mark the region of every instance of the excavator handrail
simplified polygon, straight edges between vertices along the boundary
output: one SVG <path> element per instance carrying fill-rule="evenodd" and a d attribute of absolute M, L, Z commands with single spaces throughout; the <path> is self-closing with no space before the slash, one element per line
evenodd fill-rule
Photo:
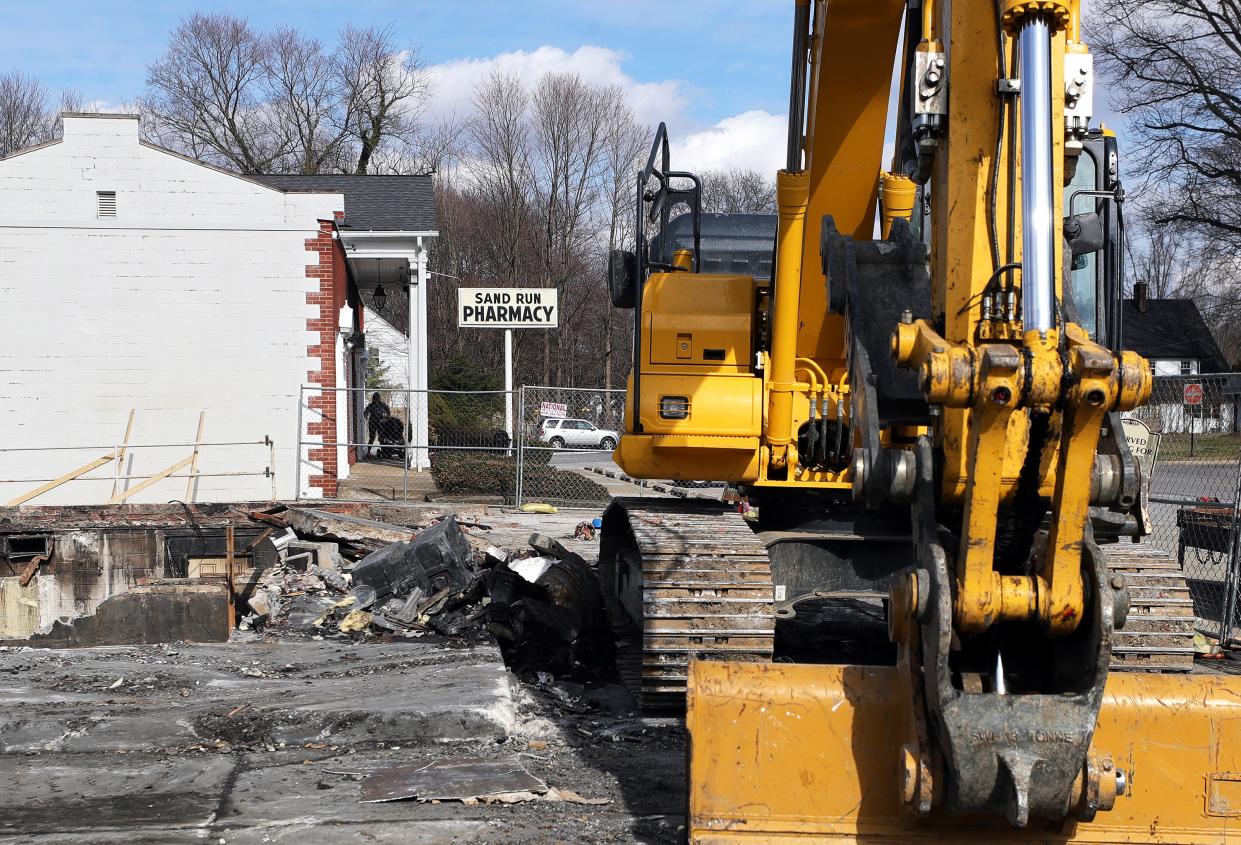
<path fill-rule="evenodd" d="M 645 165 L 638 175 L 637 192 L 637 248 L 639 264 L 639 282 L 645 275 L 644 268 L 652 263 L 646 253 L 649 245 L 645 236 L 645 223 L 655 223 L 658 216 L 661 230 L 667 226 L 672 208 L 681 201 L 688 206 L 692 214 L 694 247 L 693 266 L 696 273 L 700 268 L 700 250 L 701 182 L 695 174 L 685 171 L 674 171 L 670 169 L 670 148 L 666 123 L 660 122 Z M 693 183 L 693 188 L 672 188 L 672 179 L 690 179 Z M 649 193 L 648 186 L 652 177 L 658 182 L 660 188 L 653 194 Z M 651 202 L 649 211 L 644 209 L 645 202 Z M 660 166 L 656 167 L 657 158 Z"/>
<path fill-rule="evenodd" d="M 634 322 L 632 387 L 633 403 L 633 429 L 636 434 L 642 432 L 641 413 L 641 320 L 644 286 L 648 268 L 652 266 L 662 270 L 675 270 L 669 262 L 652 262 L 648 253 L 649 246 L 646 234 L 646 222 L 654 223 L 658 214 L 661 231 L 667 228 L 672 207 L 681 202 L 689 207 L 692 218 L 694 248 L 692 262 L 693 272 L 699 272 L 701 257 L 701 181 L 693 173 L 670 170 L 670 149 L 666 124 L 660 121 L 645 165 L 637 177 L 635 234 L 636 274 L 634 297 L 634 309 L 637 316 Z M 672 188 L 671 183 L 676 177 L 692 180 L 693 188 Z M 648 185 L 653 177 L 660 185 L 654 194 L 649 194 Z M 648 201 L 652 204 L 649 213 L 643 206 Z M 658 157 L 660 168 L 655 166 Z"/>

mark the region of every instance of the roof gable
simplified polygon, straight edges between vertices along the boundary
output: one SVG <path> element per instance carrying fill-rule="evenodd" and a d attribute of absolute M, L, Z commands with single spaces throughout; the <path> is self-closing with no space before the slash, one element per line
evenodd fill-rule
<path fill-rule="evenodd" d="M 33 227 L 68 224 L 93 228 L 217 228 L 222 229 L 303 228 L 317 220 L 331 220 L 344 201 L 338 192 L 327 189 L 288 193 L 256 179 L 225 170 L 141 140 L 137 116 L 104 114 L 64 114 L 62 140 L 27 149 L 0 160 L 0 220 L 6 224 Z M 117 213 L 101 220 L 96 208 L 98 193 L 115 193 Z"/>
<path fill-rule="evenodd" d="M 1226 372 L 1228 368 L 1226 361 L 1204 320 L 1195 302 L 1191 299 L 1164 299 L 1148 299 L 1146 311 L 1139 311 L 1133 299 L 1123 301 L 1122 320 L 1124 348 L 1136 352 L 1149 359 L 1199 360 L 1201 372 Z"/>

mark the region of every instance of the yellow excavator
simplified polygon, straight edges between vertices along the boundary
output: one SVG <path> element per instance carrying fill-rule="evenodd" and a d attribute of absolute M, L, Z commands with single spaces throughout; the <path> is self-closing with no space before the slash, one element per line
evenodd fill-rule
<path fill-rule="evenodd" d="M 1185 655 L 1193 612 L 1179 572 L 1104 550 L 1149 533 L 1142 471 L 1125 444 L 1121 414 L 1147 401 L 1152 386 L 1149 363 L 1121 349 L 1122 201 L 1114 136 L 1090 127 L 1094 80 L 1079 0 L 795 0 L 787 166 L 777 174 L 778 220 L 702 214 L 697 177 L 671 168 L 663 126 L 637 180 L 636 251 L 614 253 L 608 271 L 612 303 L 634 311 L 634 345 L 624 435 L 614 457 L 632 477 L 727 482 L 757 511 L 757 522 L 717 501 L 622 498 L 605 513 L 599 567 L 621 639 L 620 667 L 644 708 L 685 708 L 690 742 L 689 838 L 694 843 L 848 841 L 1222 842 L 1241 829 L 1241 678 L 1160 671 Z M 892 79 L 899 80 L 897 115 L 887 127 Z M 893 150 L 882 172 L 886 135 Z"/>

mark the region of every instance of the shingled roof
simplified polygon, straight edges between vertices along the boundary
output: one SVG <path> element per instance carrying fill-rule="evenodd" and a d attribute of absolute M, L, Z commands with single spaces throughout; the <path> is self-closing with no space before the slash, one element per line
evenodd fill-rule
<path fill-rule="evenodd" d="M 434 232 L 437 225 L 433 175 L 368 175 L 334 174 L 321 175 L 263 174 L 253 178 L 279 190 L 296 191 L 340 192 L 345 196 L 345 220 L 341 228 L 346 231 Z"/>
<path fill-rule="evenodd" d="M 1150 359 L 1198 360 L 1201 373 L 1228 372 L 1228 365 L 1194 301 L 1190 299 L 1148 299 L 1146 311 L 1139 311 L 1134 300 L 1124 300 L 1122 318 L 1124 347 Z"/>

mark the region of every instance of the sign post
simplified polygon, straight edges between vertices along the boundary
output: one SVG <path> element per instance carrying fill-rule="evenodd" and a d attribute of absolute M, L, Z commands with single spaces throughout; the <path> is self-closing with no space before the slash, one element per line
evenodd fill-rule
<path fill-rule="evenodd" d="M 1194 457 L 1194 441 L 1195 427 L 1194 420 L 1197 415 L 1195 406 L 1201 406 L 1204 396 L 1202 383 L 1185 383 L 1183 390 L 1183 401 L 1185 405 L 1190 406 L 1190 458 Z"/>
<path fill-rule="evenodd" d="M 505 427 L 511 445 L 514 439 L 514 428 L 512 394 L 513 388 L 512 329 L 535 328 L 549 329 L 558 327 L 558 291 L 554 289 L 518 288 L 458 288 L 458 327 L 504 329 L 505 407 Z"/>
<path fill-rule="evenodd" d="M 510 447 L 513 447 L 513 403 L 512 340 L 512 329 L 506 328 L 504 332 L 504 360 L 505 382 L 505 430 L 509 438 Z"/>

